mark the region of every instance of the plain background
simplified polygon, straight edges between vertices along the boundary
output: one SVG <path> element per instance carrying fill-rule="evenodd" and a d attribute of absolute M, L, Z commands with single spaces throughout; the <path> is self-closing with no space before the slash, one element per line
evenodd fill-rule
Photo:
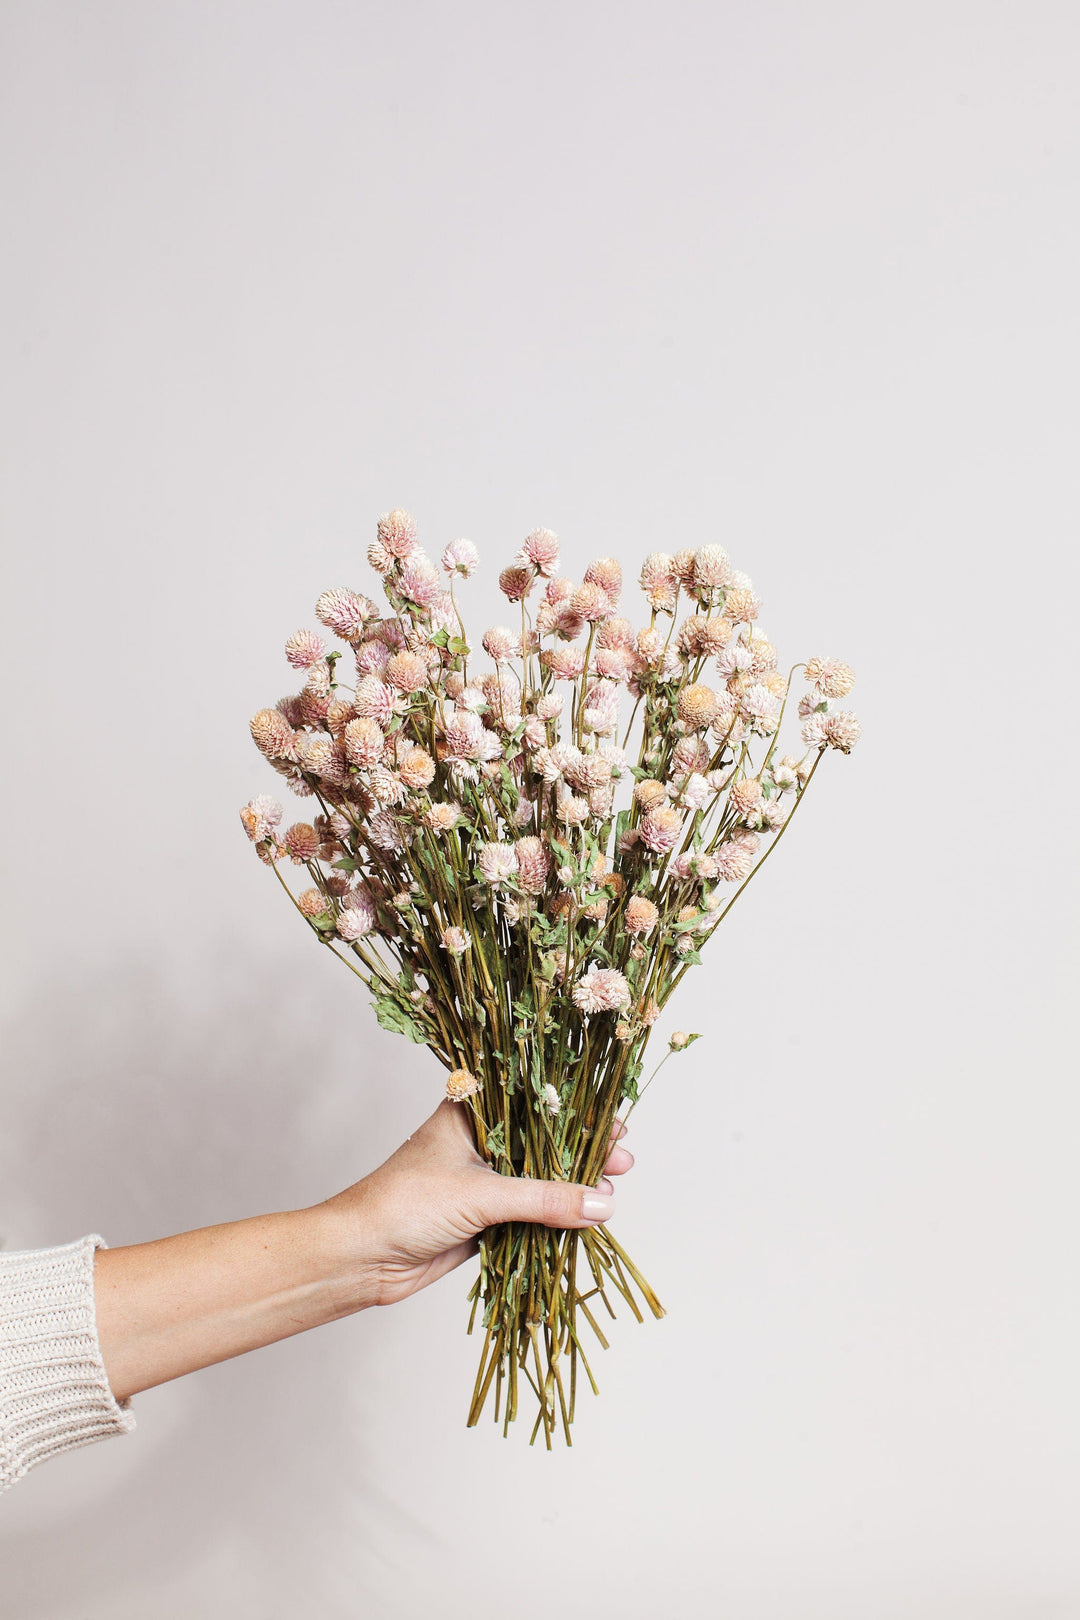
<path fill-rule="evenodd" d="M 765 598 L 764 623 L 789 660 L 823 651 L 852 661 L 865 737 L 850 759 L 830 756 L 782 853 L 743 898 L 667 1021 L 709 1033 L 653 1087 L 633 1126 L 639 1167 L 620 1193 L 616 1227 L 670 1308 L 663 1324 L 620 1322 L 570 1455 L 462 1427 L 477 1345 L 465 1338 L 465 1271 L 394 1311 L 369 1314 L 137 1397 L 137 1432 L 50 1463 L 19 1484 L 0 1509 L 0 1611 L 19 1620 L 245 1620 L 652 1616 L 698 1610 L 736 1620 L 1054 1620 L 1080 1615 L 1076 1106 L 1072 1058 L 1075 555 L 1077 528 L 1080 12 L 1070 3 L 379 4 L 325 0 L 8 0 L 2 17 L 4 600 L 4 1057 L 0 1235 L 13 1248 L 100 1232 L 114 1245 L 325 1197 L 376 1164 L 436 1103 L 441 1081 L 433 1060 L 377 1028 L 360 989 L 314 949 L 242 837 L 236 807 L 273 783 L 246 736 L 249 713 L 295 687 L 280 650 L 325 585 L 372 586 L 362 554 L 381 510 L 411 507 L 431 549 L 467 534 L 489 570 L 465 589 L 474 628 L 503 617 L 490 582 L 532 526 L 556 528 L 572 574 L 594 555 L 722 541 Z"/>

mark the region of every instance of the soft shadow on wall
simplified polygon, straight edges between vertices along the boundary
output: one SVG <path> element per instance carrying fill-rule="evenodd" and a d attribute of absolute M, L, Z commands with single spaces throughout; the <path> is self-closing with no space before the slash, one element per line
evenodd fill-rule
<path fill-rule="evenodd" d="M 4 1138 L 0 1145 L 0 1243 L 9 1248 L 59 1243 L 97 1229 L 112 1246 L 269 1210 L 307 1205 L 347 1185 L 383 1158 L 435 1102 L 436 1088 L 417 1054 L 418 1075 L 401 1075 L 400 1042 L 378 1030 L 362 996 L 350 997 L 343 1019 L 340 989 L 322 961 L 254 960 L 246 946 L 240 971 L 225 948 L 180 991 L 160 960 L 137 956 L 49 982 L 10 1024 L 5 1041 Z M 372 1350 L 366 1315 L 223 1365 L 135 1399 L 149 1421 L 132 1435 L 40 1466 L 7 1496 L 0 1536 L 4 1612 L 29 1620 L 74 1616 L 88 1593 L 122 1607 L 140 1592 L 164 1591 L 222 1551 L 233 1567 L 248 1568 L 258 1589 L 298 1603 L 296 1541 L 301 1536 L 319 1567 L 335 1546 L 371 1556 L 400 1507 L 384 1497 L 365 1464 L 365 1402 L 356 1395 Z M 397 1331 L 384 1313 L 377 1313 L 382 1354 Z M 423 1546 L 431 1531 L 416 1523 L 407 1532 Z M 385 1085 L 388 1061 L 407 1085 Z"/>

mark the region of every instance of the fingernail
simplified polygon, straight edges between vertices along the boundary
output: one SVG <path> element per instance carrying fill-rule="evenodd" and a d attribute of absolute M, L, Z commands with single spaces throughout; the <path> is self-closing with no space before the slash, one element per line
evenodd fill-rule
<path fill-rule="evenodd" d="M 583 1195 L 581 1208 L 582 1218 L 589 1221 L 600 1222 L 610 1217 L 614 1209 L 614 1202 L 612 1198 L 595 1192 L 588 1192 Z"/>

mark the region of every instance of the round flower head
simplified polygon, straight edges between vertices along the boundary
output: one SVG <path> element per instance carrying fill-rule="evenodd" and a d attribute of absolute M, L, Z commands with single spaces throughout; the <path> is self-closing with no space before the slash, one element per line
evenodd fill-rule
<path fill-rule="evenodd" d="M 590 563 L 584 573 L 584 581 L 599 586 L 614 607 L 621 594 L 623 582 L 622 567 L 615 558 L 606 557 L 598 559 Z"/>
<path fill-rule="evenodd" d="M 532 567 L 521 564 L 514 564 L 502 570 L 499 576 L 499 588 L 510 601 L 519 601 L 525 598 L 532 588 L 534 576 Z"/>
<path fill-rule="evenodd" d="M 452 1101 L 462 1101 L 476 1094 L 481 1088 L 480 1081 L 468 1069 L 460 1068 L 451 1071 L 446 1080 L 445 1095 Z"/>
<path fill-rule="evenodd" d="M 826 726 L 830 717 L 822 713 L 815 712 L 808 716 L 801 729 L 802 740 L 808 749 L 824 747 L 827 743 Z"/>
<path fill-rule="evenodd" d="M 583 729 L 601 736 L 609 735 L 617 728 L 619 717 L 619 688 L 615 683 L 601 679 L 588 688 L 582 718 Z"/>
<path fill-rule="evenodd" d="M 406 787 L 415 791 L 426 788 L 434 778 L 436 769 L 435 762 L 427 751 L 419 747 L 408 748 L 400 760 L 399 771 L 401 780 Z"/>
<path fill-rule="evenodd" d="M 816 688 L 811 688 L 808 692 L 804 693 L 798 703 L 798 714 L 801 719 L 806 719 L 816 712 L 827 713 L 829 706 L 829 701 L 825 695 Z"/>
<path fill-rule="evenodd" d="M 758 809 L 763 799 L 763 790 L 761 782 L 756 778 L 741 778 L 732 785 L 729 796 L 730 805 L 737 815 L 745 817 Z"/>
<path fill-rule="evenodd" d="M 639 584 L 650 606 L 656 611 L 674 612 L 678 582 L 674 560 L 669 554 L 662 552 L 653 552 L 646 557 L 639 576 Z"/>
<path fill-rule="evenodd" d="M 371 718 L 356 718 L 346 726 L 344 734 L 345 753 L 349 762 L 362 768 L 369 768 L 377 764 L 381 759 L 385 742 L 385 736 L 377 721 Z"/>
<path fill-rule="evenodd" d="M 390 656 L 390 650 L 384 641 L 373 637 L 362 642 L 356 649 L 355 661 L 358 678 L 363 678 L 366 674 L 382 675 Z"/>
<path fill-rule="evenodd" d="M 860 723 L 852 712 L 840 710 L 824 718 L 824 739 L 829 746 L 847 754 L 862 733 Z"/>
<path fill-rule="evenodd" d="M 753 683 L 740 694 L 739 705 L 742 713 L 756 731 L 767 735 L 776 729 L 780 713 L 780 700 L 763 683 Z"/>
<path fill-rule="evenodd" d="M 578 680 L 582 674 L 585 666 L 584 648 L 569 646 L 548 648 L 542 655 L 541 661 L 557 679 Z"/>
<path fill-rule="evenodd" d="M 630 997 L 629 986 L 623 974 L 616 969 L 595 967 L 589 968 L 573 987 L 572 996 L 575 1005 L 586 1014 L 592 1014 L 621 1009 L 628 1004 Z"/>
<path fill-rule="evenodd" d="M 559 543 L 557 534 L 543 527 L 530 532 L 523 543 L 520 554 L 520 563 L 532 565 L 541 576 L 549 576 L 555 572 L 559 565 Z"/>
<path fill-rule="evenodd" d="M 507 627 L 497 626 L 489 629 L 481 639 L 484 649 L 496 664 L 509 663 L 518 653 L 518 638 Z"/>
<path fill-rule="evenodd" d="M 613 605 L 609 596 L 599 584 L 588 581 L 577 588 L 569 602 L 570 611 L 576 616 L 588 622 L 594 622 L 604 618 L 610 614 Z"/>
<path fill-rule="evenodd" d="M 395 509 L 379 518 L 377 529 L 377 539 L 389 557 L 397 559 L 406 559 L 416 547 L 417 539 L 417 524 L 415 518 L 404 509 Z"/>
<path fill-rule="evenodd" d="M 666 803 L 668 796 L 668 792 L 664 783 L 651 778 L 643 778 L 636 783 L 633 792 L 633 798 L 642 808 L 644 812 Z"/>
<path fill-rule="evenodd" d="M 642 842 L 655 853 L 665 853 L 673 849 L 679 838 L 682 828 L 682 817 L 676 810 L 657 807 L 650 810 L 642 819 L 639 829 Z"/>
<path fill-rule="evenodd" d="M 546 722 L 558 717 L 565 706 L 565 698 L 557 693 L 549 693 L 538 700 L 536 707 L 537 717 Z"/>
<path fill-rule="evenodd" d="M 627 932 L 635 936 L 641 936 L 649 933 L 659 922 L 659 911 L 655 904 L 644 895 L 633 895 L 627 903 L 624 915 L 624 921 Z"/>
<path fill-rule="evenodd" d="M 467 578 L 471 576 L 479 562 L 479 554 L 474 544 L 467 540 L 461 539 L 449 543 L 442 553 L 441 564 L 446 573 Z"/>
<path fill-rule="evenodd" d="M 296 669 L 305 669 L 323 659 L 327 645 L 318 634 L 310 630 L 302 629 L 294 633 L 285 643 L 285 651 L 288 662 Z"/>
<path fill-rule="evenodd" d="M 716 715 L 719 705 L 716 693 L 706 685 L 695 683 L 685 687 L 679 694 L 676 711 L 679 719 L 692 730 L 703 730 L 708 727 Z"/>
<path fill-rule="evenodd" d="M 809 660 L 805 670 L 806 677 L 826 698 L 842 698 L 849 694 L 855 682 L 854 672 L 849 666 L 835 659 L 815 657 Z"/>
<path fill-rule="evenodd" d="M 733 571 L 726 551 L 720 545 L 708 545 L 698 548 L 694 556 L 692 571 L 692 587 L 702 596 L 711 598 L 712 594 L 722 589 L 730 583 Z"/>
<path fill-rule="evenodd" d="M 516 875 L 518 864 L 517 856 L 514 846 L 496 842 L 488 842 L 481 846 L 478 861 L 479 872 L 483 880 L 494 887 L 504 883 Z"/>
<path fill-rule="evenodd" d="M 441 947 L 452 956 L 460 956 L 470 947 L 471 941 L 464 931 L 457 927 L 449 927 L 441 931 Z"/>
<path fill-rule="evenodd" d="M 722 881 L 733 882 L 741 882 L 748 877 L 754 865 L 754 851 L 748 846 L 733 840 L 722 845 L 716 853 L 717 875 Z"/>
<path fill-rule="evenodd" d="M 385 671 L 385 679 L 402 693 L 415 692 L 428 685 L 428 669 L 425 660 L 417 652 L 401 651 L 390 656 Z"/>
<path fill-rule="evenodd" d="M 365 622 L 378 618 L 378 611 L 369 598 L 346 588 L 333 588 L 322 593 L 317 600 L 315 611 L 320 622 L 344 639 L 354 643 L 362 635 Z"/>
<path fill-rule="evenodd" d="M 756 619 L 761 604 L 751 587 L 741 588 L 728 589 L 724 598 L 724 615 L 737 623 L 748 623 Z"/>
<path fill-rule="evenodd" d="M 339 936 L 347 942 L 352 942 L 364 937 L 374 929 L 376 918 L 375 906 L 369 898 L 355 893 L 346 900 L 352 900 L 352 904 L 346 903 L 339 915 L 336 924 L 336 930 Z"/>
<path fill-rule="evenodd" d="M 285 846 L 289 854 L 296 863 L 300 864 L 313 860 L 317 855 L 320 839 L 313 826 L 306 823 L 297 823 L 289 827 L 284 836 Z"/>
<path fill-rule="evenodd" d="M 357 684 L 353 705 L 356 716 L 374 719 L 384 726 L 388 724 L 394 712 L 395 689 L 375 675 L 368 675 L 361 678 Z"/>
<path fill-rule="evenodd" d="M 425 820 L 433 832 L 440 834 L 448 832 L 458 825 L 462 815 L 461 806 L 455 802 L 441 802 L 431 805 L 425 814 Z"/>
<path fill-rule="evenodd" d="M 318 888 L 310 888 L 300 894 L 297 899 L 297 906 L 303 914 L 310 918 L 319 916 L 330 911 L 330 904 Z"/>
<path fill-rule="evenodd" d="M 249 837 L 255 842 L 261 842 L 268 838 L 281 821 L 282 809 L 278 801 L 268 795 L 256 795 L 250 799 L 240 812 L 242 823 Z"/>
<path fill-rule="evenodd" d="M 545 1104 L 548 1110 L 553 1116 L 559 1114 L 561 1103 L 558 1091 L 553 1084 L 547 1083 L 544 1087 L 543 1095 Z"/>
<path fill-rule="evenodd" d="M 385 577 L 391 570 L 394 564 L 394 559 L 381 541 L 377 539 L 368 546 L 366 553 L 367 559 L 371 567 L 381 576 Z"/>
<path fill-rule="evenodd" d="M 517 840 L 515 846 L 518 884 L 528 893 L 535 895 L 541 894 L 546 886 L 551 865 L 550 855 L 542 840 L 535 836 L 527 836 Z"/>
<path fill-rule="evenodd" d="M 429 608 L 442 596 L 443 580 L 426 559 L 418 560 L 415 554 L 403 564 L 396 582 L 397 590 L 403 598 L 424 608 Z"/>
<path fill-rule="evenodd" d="M 283 715 L 276 709 L 262 709 L 250 721 L 251 735 L 260 751 L 269 759 L 291 760 L 295 758 L 295 735 L 292 727 Z"/>

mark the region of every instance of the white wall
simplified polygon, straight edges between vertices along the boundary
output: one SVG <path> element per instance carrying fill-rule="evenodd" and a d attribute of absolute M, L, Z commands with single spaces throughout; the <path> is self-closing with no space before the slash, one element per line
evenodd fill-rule
<path fill-rule="evenodd" d="M 572 1453 L 547 1456 L 462 1425 L 476 1345 L 465 1339 L 464 1272 L 393 1312 L 373 1313 L 137 1397 L 137 1432 L 40 1468 L 5 1499 L 0 1517 L 0 1608 L 20 1620 L 290 1620 L 299 1615 L 543 1620 L 704 1612 L 738 1620 L 1040 1620 L 1079 1613 L 1075 1096 L 1072 1066 L 1074 703 L 1080 13 L 1067 0 L 846 3 L 343 4 L 341 0 L 8 0 L 2 31 L 6 786 L 1 840 L 7 920 L 0 1236 L 15 1248 L 101 1231 L 113 1245 L 327 1196 L 374 1165 L 435 1102 L 437 1066 L 376 1027 L 360 992 L 313 949 L 241 837 L 236 806 L 271 783 L 245 733 L 249 712 L 291 688 L 279 647 L 327 584 L 364 581 L 363 552 L 378 511 L 408 505 L 433 545 L 468 534 L 494 570 L 537 523 L 560 531 L 570 572 L 593 555 L 720 539 L 755 578 L 784 654 L 834 652 L 856 664 L 865 738 L 850 760 L 831 757 L 791 834 L 686 987 L 672 1021 L 710 1034 L 667 1070 L 634 1120 L 639 1167 L 621 1193 L 617 1226 L 670 1307 L 663 1324 L 620 1324 Z M 478 628 L 496 608 L 490 583 L 472 591 Z"/>

